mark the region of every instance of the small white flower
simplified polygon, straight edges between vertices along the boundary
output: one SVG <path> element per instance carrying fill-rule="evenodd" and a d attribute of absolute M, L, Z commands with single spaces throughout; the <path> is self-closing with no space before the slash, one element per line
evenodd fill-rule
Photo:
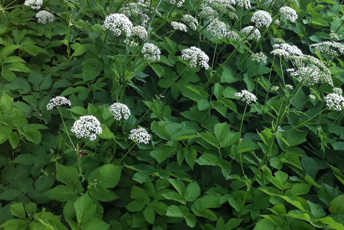
<path fill-rule="evenodd" d="M 290 90 L 293 90 L 293 86 L 289 84 L 286 84 L 285 87 Z"/>
<path fill-rule="evenodd" d="M 90 138 L 90 141 L 94 141 L 96 139 L 97 135 L 102 134 L 102 130 L 101 125 L 99 121 L 95 116 L 91 115 L 84 115 L 86 116 L 82 116 L 76 121 L 75 121 L 71 130 L 74 134 L 75 133 L 77 138 Z"/>
<path fill-rule="evenodd" d="M 114 116 L 114 119 L 119 121 L 120 120 L 123 118 L 126 120 L 128 119 L 131 114 L 131 113 L 127 105 L 120 103 L 115 103 L 111 105 L 109 110 L 111 114 L 115 115 Z"/>
<path fill-rule="evenodd" d="M 328 94 L 325 98 L 326 100 L 326 104 L 328 108 L 333 109 L 337 111 L 341 111 L 344 106 L 344 97 L 341 95 L 334 93 L 330 93 L 332 94 Z"/>
<path fill-rule="evenodd" d="M 123 31 L 126 35 L 127 36 L 131 36 L 133 25 L 131 21 L 123 14 L 115 13 L 113 13 L 106 17 L 105 22 L 104 20 L 103 28 L 104 30 L 107 29 L 111 31 L 113 31 L 115 36 L 120 36 L 122 33 Z"/>
<path fill-rule="evenodd" d="M 236 0 L 236 2 L 237 6 L 241 7 L 245 7 L 245 9 L 247 9 L 251 8 L 250 0 Z"/>
<path fill-rule="evenodd" d="M 335 93 L 341 95 L 343 94 L 343 90 L 341 88 L 335 87 L 333 89 L 334 94 Z"/>
<path fill-rule="evenodd" d="M 260 31 L 256 28 L 252 26 L 248 26 L 244 28 L 240 32 L 246 36 L 248 40 L 251 40 L 256 39 L 257 41 L 259 40 L 261 36 Z"/>
<path fill-rule="evenodd" d="M 241 92 L 235 93 L 235 96 L 240 98 L 240 100 L 246 102 L 247 104 L 256 103 L 257 101 L 257 97 L 253 94 L 246 90 L 242 90 Z"/>
<path fill-rule="evenodd" d="M 267 61 L 267 57 L 263 52 L 259 52 L 259 53 L 252 54 L 251 56 L 252 60 L 258 62 L 258 63 L 262 62 L 266 63 Z"/>
<path fill-rule="evenodd" d="M 185 32 L 187 32 L 187 28 L 185 24 L 173 21 L 172 23 L 171 21 L 171 25 L 174 30 L 179 30 Z"/>
<path fill-rule="evenodd" d="M 185 1 L 186 0 L 171 0 L 169 1 L 171 5 L 177 5 L 177 7 L 181 7 Z"/>
<path fill-rule="evenodd" d="M 280 44 L 276 44 L 272 47 L 275 49 L 280 49 L 285 51 L 288 52 L 289 55 L 288 56 L 290 55 L 295 56 L 302 56 L 303 54 L 301 50 L 296 46 L 294 45 L 290 45 L 286 43 L 282 43 Z"/>
<path fill-rule="evenodd" d="M 339 56 L 339 55 L 344 54 L 344 45 L 341 44 L 341 43 L 330 41 L 324 41 L 326 42 L 322 42 L 311 45 L 311 47 L 313 47 L 319 51 L 322 55 L 328 59 L 332 59 Z"/>
<path fill-rule="evenodd" d="M 330 31 L 332 32 L 329 34 L 331 39 L 336 40 L 338 40 L 343 36 L 338 34 L 334 31 Z"/>
<path fill-rule="evenodd" d="M 271 89 L 273 91 L 278 91 L 279 90 L 279 86 L 272 86 Z"/>
<path fill-rule="evenodd" d="M 196 30 L 198 26 L 198 22 L 196 18 L 195 18 L 189 14 L 184 14 L 186 15 L 183 15 L 182 21 L 193 30 Z"/>
<path fill-rule="evenodd" d="M 282 7 L 281 7 L 279 11 L 280 11 L 281 15 L 287 20 L 291 21 L 293 24 L 297 20 L 298 16 L 297 12 L 295 10 L 288 6 L 284 6 Z"/>
<path fill-rule="evenodd" d="M 283 57 L 288 57 L 289 55 L 290 54 L 286 51 L 282 49 L 275 49 L 269 53 L 273 54 L 271 55 Z"/>
<path fill-rule="evenodd" d="M 139 43 L 129 40 L 131 39 L 126 38 L 124 41 L 124 44 L 129 45 L 127 46 L 135 47 L 139 45 Z"/>
<path fill-rule="evenodd" d="M 151 137 L 148 132 L 143 128 L 141 127 L 137 129 L 132 129 L 130 132 L 129 139 L 135 141 L 139 143 L 149 144 Z"/>
<path fill-rule="evenodd" d="M 70 106 L 71 106 L 71 102 L 65 97 L 61 96 L 57 96 L 57 97 L 52 98 L 48 104 L 47 104 L 46 108 L 47 110 L 51 110 L 55 107 L 57 108 L 65 105 Z"/>
<path fill-rule="evenodd" d="M 209 33 L 213 36 L 217 36 L 219 40 L 225 37 L 228 37 L 229 33 L 229 30 L 227 24 L 217 19 L 213 19 L 209 25 L 208 25 L 207 29 Z"/>
<path fill-rule="evenodd" d="M 43 0 L 26 0 L 24 3 L 24 5 L 31 7 L 33 9 L 40 9 L 43 4 Z"/>
<path fill-rule="evenodd" d="M 201 10 L 203 10 L 199 13 L 199 17 L 204 18 L 206 18 L 208 20 L 212 20 L 218 16 L 218 12 L 212 8 L 208 6 L 202 5 L 201 6 Z"/>
<path fill-rule="evenodd" d="M 134 36 L 138 36 L 141 40 L 145 41 L 148 40 L 149 37 L 148 34 L 147 30 L 142 26 L 134 26 L 132 29 L 132 33 Z"/>
<path fill-rule="evenodd" d="M 151 43 L 145 43 L 143 46 L 142 51 L 140 51 L 144 54 L 144 58 L 149 61 L 158 61 L 160 60 L 160 56 L 161 52 L 159 48 L 155 45 Z"/>
<path fill-rule="evenodd" d="M 37 20 L 38 18 L 38 23 L 45 24 L 51 22 L 53 22 L 55 17 L 54 16 L 54 15 L 49 12 L 45 10 L 43 10 L 39 11 L 36 15 Z"/>
<path fill-rule="evenodd" d="M 269 12 L 261 10 L 257 10 L 253 15 L 251 19 L 251 22 L 255 23 L 258 28 L 271 26 L 270 25 L 272 21 L 272 18 Z"/>
<path fill-rule="evenodd" d="M 310 100 L 314 101 L 316 98 L 316 96 L 312 94 L 310 94 L 309 97 Z"/>
<path fill-rule="evenodd" d="M 200 49 L 194 46 L 191 47 L 183 50 L 182 53 L 182 59 L 185 60 L 190 60 L 190 65 L 191 67 L 195 67 L 198 65 L 207 69 L 209 68 L 208 61 L 209 61 L 209 57 Z"/>

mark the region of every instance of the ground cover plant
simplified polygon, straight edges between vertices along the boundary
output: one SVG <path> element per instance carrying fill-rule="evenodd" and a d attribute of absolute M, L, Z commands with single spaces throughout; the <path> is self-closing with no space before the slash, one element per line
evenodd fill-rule
<path fill-rule="evenodd" d="M 344 9 L 341 1 L 331 0 L 128 0 L 109 1 L 89 0 L 0 0 L 0 57 L 1 67 L 0 90 L 0 228 L 7 230 L 30 229 L 71 229 L 75 230 L 140 229 L 191 229 L 216 230 L 241 229 L 271 230 L 276 229 L 344 229 L 344 135 L 343 118 L 344 46 L 341 42 L 344 38 Z"/>

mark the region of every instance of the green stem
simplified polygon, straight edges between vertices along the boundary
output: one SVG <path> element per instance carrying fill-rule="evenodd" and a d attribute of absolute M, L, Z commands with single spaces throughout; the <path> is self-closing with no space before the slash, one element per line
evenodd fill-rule
<path fill-rule="evenodd" d="M 241 137 L 242 133 L 243 121 L 244 121 L 245 115 L 247 108 L 248 105 L 246 103 L 242 119 L 241 120 L 240 128 L 239 133 L 239 138 L 240 136 L 239 142 L 239 146 L 238 150 L 240 158 L 240 163 L 242 172 L 245 178 L 246 178 L 246 176 L 243 165 L 242 154 L 241 149 L 242 141 Z"/>
<path fill-rule="evenodd" d="M 118 161 L 120 162 L 117 162 L 116 166 L 119 165 L 122 160 L 128 155 L 135 145 L 134 143 L 133 143 L 129 150 L 125 153 L 125 155 Z"/>
<path fill-rule="evenodd" d="M 68 2 L 66 4 L 67 21 L 68 25 L 67 40 L 67 58 L 70 59 L 71 59 L 70 52 L 70 42 L 71 26 L 71 20 L 69 15 Z"/>
<path fill-rule="evenodd" d="M 63 125 L 65 129 L 66 135 L 67 133 L 68 138 L 74 149 L 76 149 L 76 148 L 70 136 L 66 126 L 65 123 L 64 119 L 63 118 L 62 114 L 59 108 L 57 109 L 60 115 Z"/>

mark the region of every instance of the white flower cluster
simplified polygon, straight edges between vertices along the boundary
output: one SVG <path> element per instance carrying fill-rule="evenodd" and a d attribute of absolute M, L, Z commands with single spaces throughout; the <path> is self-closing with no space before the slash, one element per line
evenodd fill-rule
<path fill-rule="evenodd" d="M 285 87 L 290 90 L 293 90 L 294 88 L 292 85 L 288 84 L 286 84 Z"/>
<path fill-rule="evenodd" d="M 235 96 L 240 98 L 240 100 L 246 102 L 247 104 L 256 103 L 257 101 L 257 97 L 253 94 L 246 90 L 242 90 L 241 92 L 235 93 Z"/>
<path fill-rule="evenodd" d="M 124 44 L 129 45 L 127 46 L 135 47 L 139 45 L 140 44 L 127 38 L 124 40 Z"/>
<path fill-rule="evenodd" d="M 248 26 L 244 28 L 241 31 L 242 34 L 246 36 L 248 40 L 252 40 L 256 39 L 258 41 L 260 39 L 261 35 L 259 30 L 253 26 Z"/>
<path fill-rule="evenodd" d="M 134 20 L 136 19 L 140 21 L 142 26 L 146 26 L 150 18 L 148 15 L 149 11 L 150 13 L 151 11 L 147 5 L 141 2 L 137 2 L 139 3 L 130 3 L 120 9 L 119 13 L 125 14 L 128 18 L 130 18 Z M 160 15 L 160 13 L 156 14 L 159 15 Z"/>
<path fill-rule="evenodd" d="M 301 50 L 296 46 L 294 45 L 290 45 L 286 43 L 282 43 L 280 44 L 276 44 L 272 47 L 275 49 L 271 52 L 271 54 L 281 56 L 287 57 L 290 56 L 302 56 L 303 54 Z"/>
<path fill-rule="evenodd" d="M 336 40 L 338 40 L 343 36 L 338 34 L 334 31 L 330 31 L 332 32 L 329 34 L 331 39 Z"/>
<path fill-rule="evenodd" d="M 316 98 L 316 96 L 312 94 L 310 94 L 309 97 L 310 100 L 314 101 Z"/>
<path fill-rule="evenodd" d="M 40 10 L 42 11 L 37 12 L 36 17 L 38 19 L 38 23 L 45 24 L 51 22 L 53 22 L 55 17 L 54 16 L 53 14 L 45 10 Z"/>
<path fill-rule="evenodd" d="M 279 90 L 279 86 L 272 86 L 271 89 L 273 91 L 278 91 Z"/>
<path fill-rule="evenodd" d="M 178 30 L 182 31 L 187 32 L 187 28 L 185 24 L 173 21 L 172 23 L 171 21 L 171 25 L 174 30 Z"/>
<path fill-rule="evenodd" d="M 213 19 L 209 25 L 208 25 L 207 29 L 209 33 L 213 36 L 217 36 L 219 40 L 220 39 L 230 36 L 229 35 L 229 30 L 227 24 L 217 19 Z"/>
<path fill-rule="evenodd" d="M 177 5 L 177 7 L 181 7 L 185 1 L 186 0 L 169 0 L 170 4 L 173 5 Z"/>
<path fill-rule="evenodd" d="M 335 93 L 341 95 L 343 94 L 343 90 L 341 88 L 335 87 L 333 89 L 334 94 Z"/>
<path fill-rule="evenodd" d="M 259 53 L 252 54 L 251 56 L 252 60 L 258 62 L 258 63 L 262 62 L 266 63 L 267 61 L 267 57 L 263 52 L 259 52 Z"/>
<path fill-rule="evenodd" d="M 217 11 L 222 13 L 235 12 L 235 8 L 232 6 L 236 4 L 235 0 L 205 0 L 204 2 L 208 3 L 211 7 L 212 8 Z"/>
<path fill-rule="evenodd" d="M 313 47 L 319 51 L 324 57 L 328 59 L 332 59 L 339 56 L 339 55 L 344 54 L 344 45 L 343 45 L 340 43 L 332 41 L 324 41 L 326 42 L 322 42 L 311 45 L 311 47 Z"/>
<path fill-rule="evenodd" d="M 114 115 L 114 119 L 119 121 L 120 120 L 124 118 L 126 120 L 128 119 L 131 114 L 131 113 L 127 105 L 120 103 L 115 103 L 110 106 L 109 110 L 112 115 Z"/>
<path fill-rule="evenodd" d="M 134 26 L 132 29 L 132 35 L 137 36 L 142 40 L 144 41 L 148 40 L 149 37 L 148 34 L 147 30 L 142 26 L 138 25 L 140 26 Z"/>
<path fill-rule="evenodd" d="M 328 94 L 325 98 L 327 107 L 331 109 L 333 109 L 337 111 L 341 111 L 343 109 L 344 105 L 344 97 L 341 95 L 334 93 L 330 93 L 332 94 Z"/>
<path fill-rule="evenodd" d="M 283 17 L 287 20 L 293 23 L 295 23 L 298 17 L 298 15 L 296 11 L 290 7 L 288 6 L 284 6 L 280 8 L 279 12 L 281 13 L 282 17 Z"/>
<path fill-rule="evenodd" d="M 269 12 L 263 10 L 259 10 L 255 12 L 251 18 L 251 22 L 254 23 L 255 23 L 256 27 L 260 28 L 263 27 L 269 27 L 272 22 L 272 18 Z"/>
<path fill-rule="evenodd" d="M 56 107 L 57 108 L 61 106 L 68 105 L 66 106 L 71 106 L 71 102 L 65 97 L 61 96 L 57 96 L 57 97 L 52 98 L 48 104 L 46 105 L 46 109 L 49 110 L 51 110 Z"/>
<path fill-rule="evenodd" d="M 106 17 L 106 18 L 103 25 L 103 29 L 108 29 L 111 31 L 113 31 L 115 36 L 119 36 L 124 32 L 127 36 L 131 36 L 133 26 L 132 22 L 128 19 L 126 15 L 118 13 L 113 13 Z"/>
<path fill-rule="evenodd" d="M 247 9 L 251 8 L 250 0 L 236 0 L 236 2 L 237 6 L 241 7 L 245 7 L 245 9 Z"/>
<path fill-rule="evenodd" d="M 196 30 L 198 26 L 198 22 L 196 18 L 195 18 L 189 14 L 184 14 L 186 15 L 183 15 L 182 21 L 189 27 L 193 30 Z"/>
<path fill-rule="evenodd" d="M 91 115 L 84 115 L 86 116 L 82 116 L 76 121 L 75 121 L 71 130 L 74 134 L 75 133 L 77 138 L 90 138 L 90 141 L 94 141 L 96 139 L 97 135 L 102 134 L 102 130 L 101 125 L 99 121 L 95 116 Z"/>
<path fill-rule="evenodd" d="M 322 61 L 312 56 L 308 55 L 303 55 L 301 56 L 289 56 L 288 59 L 289 61 L 290 59 L 296 68 L 295 73 L 292 72 L 292 75 L 299 76 L 299 80 L 305 82 L 310 85 L 315 83 L 322 82 L 327 83 L 333 86 L 333 82 L 331 74 L 331 72 Z M 309 67 L 310 68 L 305 68 L 305 67 Z"/>
<path fill-rule="evenodd" d="M 149 144 L 151 137 L 148 132 L 143 128 L 141 127 L 137 129 L 132 129 L 130 132 L 129 139 L 130 139 L 139 143 Z"/>
<path fill-rule="evenodd" d="M 160 60 L 160 56 L 161 52 L 159 48 L 155 45 L 151 43 L 145 43 L 143 46 L 142 51 L 140 51 L 144 54 L 144 58 L 149 61 L 158 61 Z"/>
<path fill-rule="evenodd" d="M 24 5 L 31 7 L 33 9 L 40 9 L 43 4 L 43 0 L 26 0 L 24 3 Z"/>
<path fill-rule="evenodd" d="M 190 65 L 191 67 L 195 67 L 198 65 L 207 69 L 209 68 L 208 61 L 209 61 L 209 57 L 200 49 L 196 47 L 192 46 L 192 47 L 183 50 L 182 53 L 182 59 L 185 60 L 190 60 Z"/>
<path fill-rule="evenodd" d="M 200 17 L 205 18 L 208 20 L 211 20 L 217 17 L 218 16 L 218 12 L 212 8 L 208 6 L 202 5 L 201 6 L 201 12 L 199 14 Z"/>
<path fill-rule="evenodd" d="M 277 43 L 285 43 L 285 41 L 283 39 L 279 38 L 274 38 L 274 42 Z"/>

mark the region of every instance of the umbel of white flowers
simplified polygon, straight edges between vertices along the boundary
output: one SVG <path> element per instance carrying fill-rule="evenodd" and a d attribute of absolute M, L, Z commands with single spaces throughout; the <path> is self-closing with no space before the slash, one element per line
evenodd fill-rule
<path fill-rule="evenodd" d="M 255 23 L 256 27 L 260 28 L 263 27 L 269 27 L 272 22 L 272 18 L 269 12 L 261 10 L 259 10 L 255 12 L 251 18 L 251 22 Z"/>
<path fill-rule="evenodd" d="M 160 60 L 160 56 L 161 52 L 159 48 L 155 45 L 151 43 L 145 43 L 143 46 L 142 51 L 140 51 L 144 54 L 144 58 L 149 61 L 158 61 Z"/>
<path fill-rule="evenodd" d="M 297 20 L 298 16 L 297 12 L 293 9 L 288 6 L 284 6 L 279 9 L 281 10 L 279 10 L 282 16 L 283 17 L 287 20 L 288 20 L 293 23 Z"/>
<path fill-rule="evenodd" d="M 141 127 L 137 129 L 132 129 L 130 132 L 129 139 L 130 139 L 139 143 L 149 144 L 149 142 L 151 138 L 148 132 L 143 128 Z"/>
<path fill-rule="evenodd" d="M 70 106 L 71 106 L 71 102 L 65 97 L 61 96 L 57 96 L 53 98 L 52 98 L 48 104 L 47 104 L 46 108 L 47 110 L 51 110 L 56 107 L 57 108 L 65 105 Z"/>
<path fill-rule="evenodd" d="M 125 35 L 127 36 L 131 36 L 133 25 L 131 21 L 123 14 L 115 13 L 114 13 L 106 17 L 105 22 L 104 20 L 103 28 L 104 30 L 107 29 L 111 31 L 113 31 L 115 36 L 119 36 L 123 33 L 127 34 Z"/>
<path fill-rule="evenodd" d="M 209 57 L 200 49 L 194 46 L 191 47 L 183 50 L 182 53 L 182 59 L 185 60 L 190 60 L 190 65 L 191 67 L 195 67 L 198 65 L 207 69 L 209 68 L 208 61 L 209 61 Z"/>
<path fill-rule="evenodd" d="M 337 111 L 341 111 L 343 109 L 344 105 L 344 97 L 342 95 L 335 93 L 330 93 L 332 94 L 328 94 L 325 98 L 327 107 L 331 109 L 333 109 Z"/>
<path fill-rule="evenodd" d="M 24 5 L 31 7 L 33 9 L 40 9 L 43 4 L 43 0 L 26 0 L 24 3 Z"/>
<path fill-rule="evenodd" d="M 256 103 L 257 101 L 257 97 L 253 94 L 246 90 L 242 90 L 241 92 L 235 93 L 235 96 L 240 98 L 240 100 L 246 102 L 247 104 Z"/>
<path fill-rule="evenodd" d="M 127 105 L 120 103 L 115 103 L 111 105 L 109 110 L 112 115 L 114 115 L 114 119 L 119 121 L 120 120 L 123 118 L 126 120 L 128 119 L 131 114 L 131 113 Z"/>
<path fill-rule="evenodd" d="M 51 22 L 53 22 L 55 17 L 54 16 L 54 15 L 49 12 L 45 10 L 43 10 L 39 11 L 36 15 L 37 20 L 38 18 L 38 23 L 45 24 Z"/>
<path fill-rule="evenodd" d="M 97 135 L 102 134 L 102 129 L 101 125 L 99 121 L 95 116 L 91 115 L 84 115 L 86 116 L 82 116 L 76 121 L 75 121 L 71 130 L 74 134 L 75 133 L 77 138 L 88 138 L 91 140 L 89 141 L 94 141 L 97 137 Z"/>

